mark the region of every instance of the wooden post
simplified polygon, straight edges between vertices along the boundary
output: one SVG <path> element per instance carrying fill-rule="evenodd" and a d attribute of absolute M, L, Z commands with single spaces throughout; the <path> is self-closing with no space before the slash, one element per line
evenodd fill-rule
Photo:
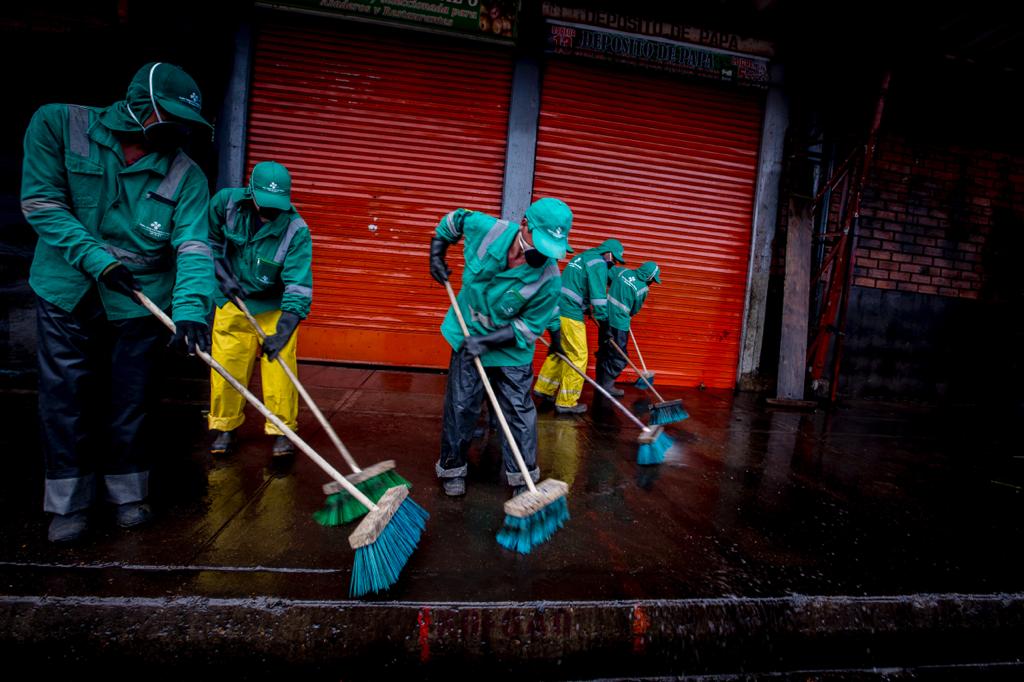
<path fill-rule="evenodd" d="M 789 202 L 789 216 L 787 232 L 784 293 L 777 394 L 779 400 L 803 401 L 806 374 L 812 230 L 813 226 L 810 200 L 793 196 Z"/>

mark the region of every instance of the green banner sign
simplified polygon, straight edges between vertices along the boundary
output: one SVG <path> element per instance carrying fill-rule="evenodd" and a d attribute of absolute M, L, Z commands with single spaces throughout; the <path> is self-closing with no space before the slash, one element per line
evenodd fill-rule
<path fill-rule="evenodd" d="M 377 23 L 394 24 L 434 31 L 457 33 L 484 39 L 510 42 L 515 39 L 520 5 L 520 0 L 285 0 L 278 2 L 263 2 L 258 4 L 283 9 L 295 9 L 312 13 L 337 15 Z"/>
<path fill-rule="evenodd" d="M 680 42 L 554 21 L 548 21 L 547 51 L 551 53 L 587 57 L 681 73 L 717 80 L 761 87 L 768 87 L 768 60 L 735 54 Z"/>

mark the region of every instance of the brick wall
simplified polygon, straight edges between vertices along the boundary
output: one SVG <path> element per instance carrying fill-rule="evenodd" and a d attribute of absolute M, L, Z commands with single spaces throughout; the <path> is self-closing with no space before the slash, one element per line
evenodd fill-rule
<path fill-rule="evenodd" d="M 854 283 L 859 286 L 967 299 L 979 298 L 984 281 L 983 256 L 996 207 L 1024 207 L 1024 158 L 972 148 L 913 144 L 901 137 L 887 136 L 880 140 L 870 181 L 864 196 Z"/>

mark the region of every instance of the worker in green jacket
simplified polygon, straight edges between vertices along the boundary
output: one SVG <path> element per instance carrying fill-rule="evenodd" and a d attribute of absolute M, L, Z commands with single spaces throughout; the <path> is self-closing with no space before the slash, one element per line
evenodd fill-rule
<path fill-rule="evenodd" d="M 589 362 L 584 317 L 588 312 L 599 324 L 607 320 L 607 288 L 612 265 L 625 262 L 623 245 L 617 239 L 608 239 L 599 245 L 576 256 L 567 264 L 562 273 L 562 285 L 559 303 L 560 318 L 557 332 L 563 353 L 576 366 L 585 370 Z M 578 402 L 584 380 L 578 373 L 561 360 L 550 350 L 538 376 L 534 391 L 542 399 L 555 399 L 555 410 L 560 414 L 576 414 L 585 412 L 588 406 Z"/>
<path fill-rule="evenodd" d="M 25 135 L 21 202 L 23 213 L 39 236 L 30 272 L 30 284 L 37 296 L 39 380 L 39 407 L 46 472 L 44 510 L 54 514 L 47 534 L 52 542 L 75 541 L 87 530 L 89 510 L 99 492 L 116 507 L 116 521 L 123 527 L 137 526 L 151 518 L 147 502 L 149 475 L 146 436 L 152 389 L 151 375 L 168 331 L 138 303 L 135 292 L 141 291 L 172 316 L 177 328 L 172 343 L 184 351 L 208 350 L 210 333 L 206 320 L 212 301 L 214 270 L 207 238 L 208 183 L 204 174 L 180 148 L 190 128 L 211 129 L 201 114 L 201 92 L 192 78 L 177 66 L 153 62 L 140 69 L 130 83 L 126 99 L 104 108 L 59 104 L 44 105 L 34 113 Z"/>
<path fill-rule="evenodd" d="M 213 356 L 244 385 L 248 384 L 261 343 L 259 335 L 233 301 L 242 300 L 268 337 L 262 343 L 261 372 L 264 404 L 292 430 L 297 431 L 298 393 L 276 358 L 280 358 L 296 374 L 297 326 L 309 313 L 312 300 L 312 243 L 309 228 L 291 202 L 291 177 L 286 167 L 270 160 L 255 165 L 247 187 L 220 190 L 211 200 L 209 210 L 210 240 L 214 253 L 217 279 L 220 289 L 213 330 Z M 233 449 L 236 429 L 244 422 L 245 399 L 217 373 L 211 370 L 211 401 L 208 423 L 214 434 L 210 452 L 221 455 Z M 291 442 L 271 421 L 265 422 L 264 432 L 275 437 L 271 455 L 286 458 L 295 452 Z"/>
<path fill-rule="evenodd" d="M 530 396 L 535 342 L 556 315 L 561 279 L 556 261 L 570 251 L 568 239 L 573 213 L 563 201 L 545 197 L 531 204 L 519 225 L 478 212 L 458 208 L 442 218 L 430 243 L 430 274 L 440 283 L 446 283 L 450 272 L 444 260 L 448 247 L 464 238 L 463 252 L 466 264 L 457 300 L 471 335 L 464 337 L 453 309 L 449 308 L 440 330 L 452 349 L 445 398 L 440 456 L 435 468 L 446 494 L 453 496 L 466 494 L 467 454 L 485 391 L 473 359 L 479 357 L 497 396 L 501 408 L 533 480 L 540 478 L 536 463 L 536 409 Z M 526 483 L 503 436 L 504 477 L 519 493 Z"/>
<path fill-rule="evenodd" d="M 597 355 L 597 382 L 611 394 L 617 396 L 624 395 L 624 390 L 615 388 L 614 382 L 627 364 L 626 359 L 620 353 L 610 346 L 610 341 L 614 341 L 622 351 L 628 353 L 628 343 L 631 320 L 641 309 L 653 284 L 661 282 L 659 265 L 649 260 L 634 270 L 614 268 L 612 274 L 612 281 L 608 290 L 607 323 L 599 326 L 599 349 Z"/>

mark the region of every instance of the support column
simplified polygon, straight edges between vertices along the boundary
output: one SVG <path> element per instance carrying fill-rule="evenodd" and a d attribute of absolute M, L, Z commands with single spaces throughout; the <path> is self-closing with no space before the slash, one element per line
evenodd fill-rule
<path fill-rule="evenodd" d="M 778 203 L 783 161 L 785 135 L 789 120 L 789 102 L 782 90 L 783 75 L 781 65 L 771 65 L 771 87 L 767 96 L 762 133 L 754 207 L 750 258 L 748 270 L 747 299 L 745 303 L 740 358 L 737 374 L 737 387 L 742 390 L 751 387 L 758 371 L 762 347 L 766 304 L 773 244 L 778 216 Z"/>
<path fill-rule="evenodd" d="M 807 371 L 807 343 L 808 335 L 811 245 L 813 227 L 811 199 L 793 197 L 790 201 L 787 230 L 785 279 L 783 301 L 783 313 L 778 373 L 777 398 L 781 400 L 803 401 Z"/>
<path fill-rule="evenodd" d="M 502 208 L 502 218 L 515 222 L 520 221 L 531 201 L 536 154 L 538 121 L 540 104 L 540 60 L 533 56 L 519 55 L 514 66 L 510 106 Z"/>
<path fill-rule="evenodd" d="M 232 70 L 218 118 L 215 133 L 218 151 L 218 169 L 216 189 L 244 186 L 246 166 L 245 149 L 247 133 L 247 117 L 253 56 L 252 26 L 247 22 L 242 22 L 236 32 Z"/>

